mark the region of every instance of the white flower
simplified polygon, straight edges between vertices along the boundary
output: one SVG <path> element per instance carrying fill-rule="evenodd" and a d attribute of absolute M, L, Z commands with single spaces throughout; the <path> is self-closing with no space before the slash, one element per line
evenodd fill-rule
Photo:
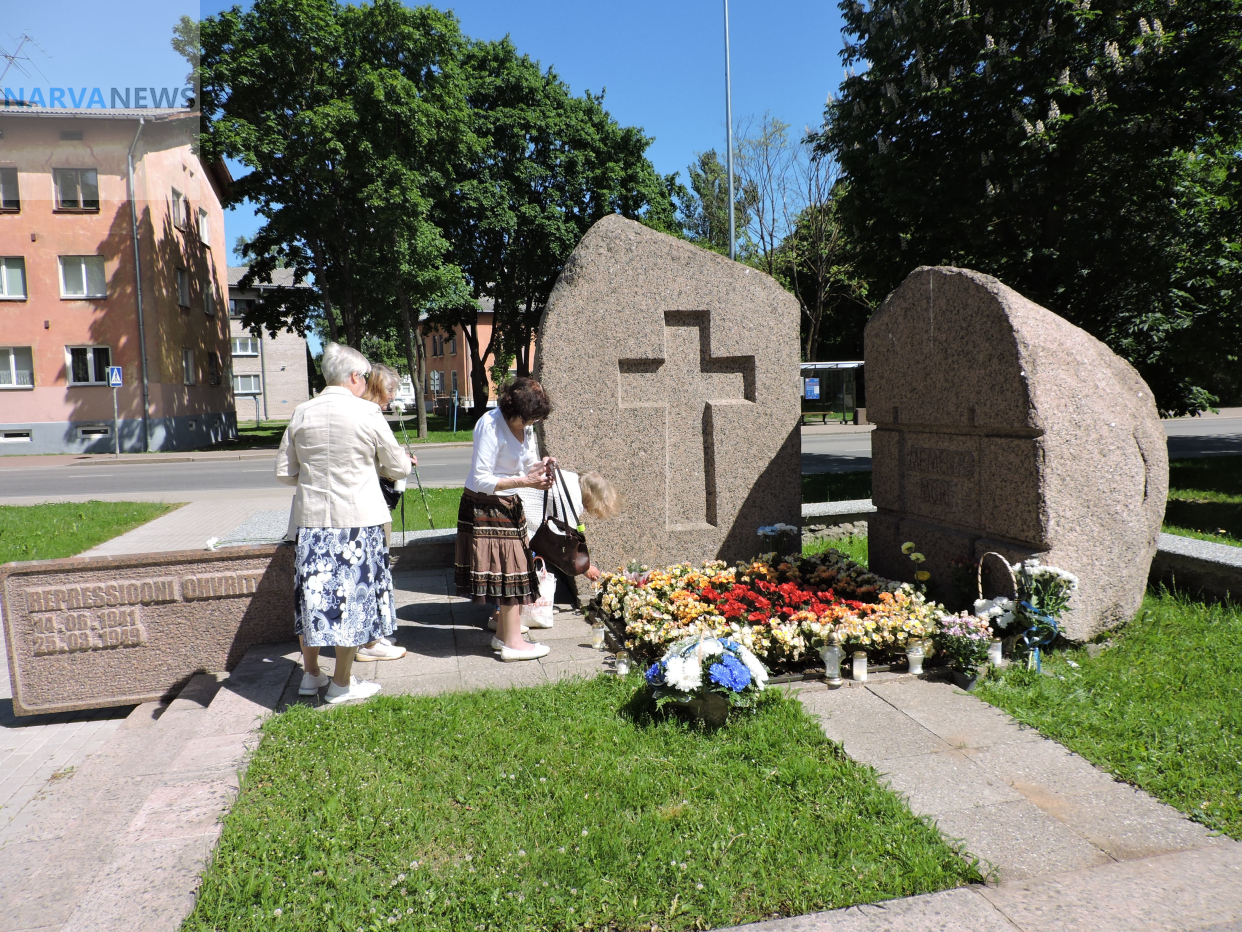
<path fill-rule="evenodd" d="M 211 537 L 206 542 L 206 549 L 210 551 L 214 551 L 218 549 L 219 537 Z"/>
<path fill-rule="evenodd" d="M 702 674 L 701 663 L 693 657 L 683 657 L 675 656 L 669 658 L 666 663 L 665 679 L 669 685 L 678 690 L 686 692 L 692 692 L 698 689 L 702 684 Z"/>
<path fill-rule="evenodd" d="M 753 652 L 744 646 L 739 646 L 737 653 L 740 659 L 751 674 L 758 689 L 763 690 L 768 678 L 768 673 Z"/>

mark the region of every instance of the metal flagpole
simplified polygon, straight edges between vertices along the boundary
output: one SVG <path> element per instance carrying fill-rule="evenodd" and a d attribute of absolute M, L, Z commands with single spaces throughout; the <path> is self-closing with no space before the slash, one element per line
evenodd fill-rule
<path fill-rule="evenodd" d="M 730 259 L 736 260 L 735 207 L 733 141 L 731 107 L 731 89 L 728 0 L 724 0 L 725 71 L 726 89 L 727 166 L 728 178 L 728 213 L 729 255 Z"/>

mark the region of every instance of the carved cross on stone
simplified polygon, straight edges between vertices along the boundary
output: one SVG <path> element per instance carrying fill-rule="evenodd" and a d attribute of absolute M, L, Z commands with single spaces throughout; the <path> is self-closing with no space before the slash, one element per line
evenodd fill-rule
<path fill-rule="evenodd" d="M 755 356 L 715 357 L 711 356 L 710 311 L 666 311 L 665 317 L 663 358 L 619 359 L 620 408 L 650 408 L 653 416 L 664 420 L 667 522 L 668 530 L 695 530 L 717 526 L 716 459 L 714 433 L 717 409 L 728 406 L 749 406 L 755 402 Z"/>

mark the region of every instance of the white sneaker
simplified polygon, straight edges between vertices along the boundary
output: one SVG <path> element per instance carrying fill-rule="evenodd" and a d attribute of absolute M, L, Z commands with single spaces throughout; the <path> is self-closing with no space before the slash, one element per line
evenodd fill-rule
<path fill-rule="evenodd" d="M 381 684 L 367 681 L 360 681 L 355 677 L 351 675 L 349 687 L 342 687 L 333 682 L 329 684 L 326 695 L 326 701 L 331 704 L 335 704 L 355 700 L 367 700 L 381 691 Z"/>
<path fill-rule="evenodd" d="M 373 647 L 360 647 L 356 654 L 356 661 L 372 661 L 395 660 L 404 657 L 407 652 L 404 647 L 392 646 L 379 640 Z"/>
<path fill-rule="evenodd" d="M 397 646 L 392 636 L 385 636 L 378 639 L 380 643 L 386 644 L 390 646 Z"/>
<path fill-rule="evenodd" d="M 529 649 L 514 649 L 503 645 L 500 649 L 501 661 L 508 662 L 531 660 L 536 660 L 545 656 L 550 652 L 550 648 L 544 644 L 535 643 L 529 645 Z"/>
<path fill-rule="evenodd" d="M 325 673 L 321 673 L 316 676 L 304 672 L 299 689 L 299 695 L 308 696 L 317 694 L 318 690 L 330 682 L 330 677 Z"/>
<path fill-rule="evenodd" d="M 492 631 L 496 631 L 498 628 L 497 620 L 495 616 L 489 618 L 487 628 Z M 526 633 L 531 629 L 525 624 L 521 624 L 521 633 Z"/>

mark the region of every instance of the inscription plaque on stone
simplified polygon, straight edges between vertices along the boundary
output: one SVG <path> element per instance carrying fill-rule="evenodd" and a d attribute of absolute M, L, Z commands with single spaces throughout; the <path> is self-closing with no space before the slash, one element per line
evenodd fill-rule
<path fill-rule="evenodd" d="M 649 564 L 753 557 L 760 547 L 757 528 L 771 523 L 800 523 L 800 394 L 797 302 L 769 276 L 616 215 L 599 220 L 576 248 L 551 295 L 541 327 L 536 372 L 552 399 L 554 412 L 541 429 L 546 452 L 574 471 L 598 470 L 616 485 L 627 503 L 620 518 L 587 524 L 593 562 L 609 571 L 633 559 Z"/>
<path fill-rule="evenodd" d="M 7 644 L 15 714 L 20 715 L 131 704 L 162 698 L 177 690 L 192 674 L 230 670 L 252 645 L 290 640 L 293 636 L 292 546 L 270 546 L 104 558 L 81 558 L 8 564 L 0 568 L 0 604 Z"/>
<path fill-rule="evenodd" d="M 1152 393 L 1131 366 L 1090 335 L 984 274 L 953 268 L 919 268 L 892 293 L 866 326 L 865 346 L 869 419 L 878 426 L 873 434 L 873 500 L 879 512 L 869 521 L 870 568 L 890 578 L 911 580 L 914 567 L 899 548 L 912 540 L 927 557 L 931 593 L 954 608 L 967 607 L 969 568 L 985 551 L 1000 552 L 1012 561 L 1033 556 L 1077 574 L 1082 584 L 1064 624 L 1068 636 L 1082 640 L 1132 617 L 1141 600 L 1157 541 L 1167 493 L 1167 447 Z"/>

